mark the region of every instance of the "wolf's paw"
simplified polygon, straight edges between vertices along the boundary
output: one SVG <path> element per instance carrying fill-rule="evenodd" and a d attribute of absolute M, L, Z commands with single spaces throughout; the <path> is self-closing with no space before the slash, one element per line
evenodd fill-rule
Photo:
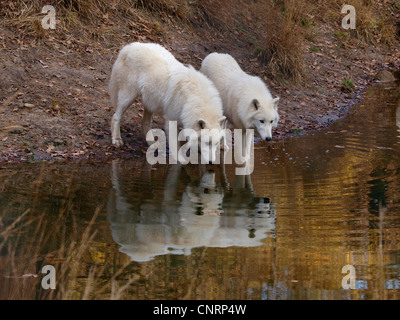
<path fill-rule="evenodd" d="M 112 140 L 112 144 L 117 147 L 121 147 L 123 146 L 123 142 L 121 138 L 113 138 Z"/>
<path fill-rule="evenodd" d="M 146 142 L 149 148 L 152 144 L 154 144 L 154 142 L 148 141 L 146 139 Z"/>
<path fill-rule="evenodd" d="M 225 152 L 228 152 L 230 150 L 230 146 L 226 143 L 223 144 L 223 150 L 224 148 Z"/>
<path fill-rule="evenodd" d="M 239 163 L 238 166 L 241 167 L 245 167 L 249 165 L 250 163 L 251 165 L 251 158 L 250 156 L 246 156 L 243 158 L 243 162 Z"/>

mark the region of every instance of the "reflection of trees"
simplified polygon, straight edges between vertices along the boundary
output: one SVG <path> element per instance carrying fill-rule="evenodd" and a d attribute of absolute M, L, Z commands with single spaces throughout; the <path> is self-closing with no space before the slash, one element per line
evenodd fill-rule
<path fill-rule="evenodd" d="M 398 105 L 398 106 L 396 110 L 396 124 L 398 129 L 397 130 L 400 134 L 400 99 Z M 400 138 L 400 136 L 397 137 Z"/>
<path fill-rule="evenodd" d="M 382 289 L 390 287 L 400 287 L 400 282 L 396 280 L 398 256 L 391 254 L 392 250 L 400 252 L 400 246 L 397 238 L 400 228 L 399 213 L 400 191 L 399 178 L 400 158 L 398 146 L 398 94 L 388 98 L 387 91 L 376 92 L 376 98 L 368 100 L 344 120 L 333 125 L 328 130 L 299 138 L 288 139 L 277 148 L 269 147 L 267 151 L 266 164 L 271 159 L 279 159 L 280 165 L 270 164 L 270 169 L 264 177 L 265 188 L 271 190 L 270 195 L 276 200 L 278 211 L 276 226 L 277 249 L 274 263 L 277 267 L 275 282 L 265 290 L 273 292 L 274 288 L 282 287 L 285 280 L 292 278 L 295 282 L 303 280 L 312 290 L 297 288 L 290 291 L 291 296 L 301 298 L 331 297 L 337 293 L 333 290 L 335 269 L 339 270 L 345 264 L 355 264 L 361 277 L 358 284 L 363 290 L 345 293 L 347 297 L 392 297 L 393 293 Z M 259 179 L 253 179 L 254 184 L 260 193 Z M 263 170 L 259 164 L 257 170 Z M 289 155 L 294 160 L 288 161 Z M 389 270 L 395 274 L 390 275 Z"/>

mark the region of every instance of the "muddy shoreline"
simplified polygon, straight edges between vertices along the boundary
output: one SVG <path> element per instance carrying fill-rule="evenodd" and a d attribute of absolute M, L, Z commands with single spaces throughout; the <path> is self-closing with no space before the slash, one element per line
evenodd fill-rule
<path fill-rule="evenodd" d="M 74 150 L 68 150 L 58 151 L 52 148 L 46 152 L 39 150 L 33 150 L 21 155 L 21 151 L 16 150 L 15 153 L 9 156 L 1 154 L 0 163 L 3 165 L 7 163 L 31 163 L 54 162 L 64 162 L 89 160 L 96 163 L 119 159 L 127 160 L 132 159 L 144 159 L 146 155 L 147 145 L 141 135 L 136 129 L 136 135 L 132 133 L 126 133 L 124 141 L 124 145 L 120 148 L 111 145 L 111 139 L 109 134 L 105 134 L 110 143 L 100 144 L 93 143 L 88 145 L 85 152 Z M 378 85 L 384 85 L 385 83 L 374 78 L 364 87 L 357 90 L 347 97 L 348 104 L 337 110 L 333 116 L 321 122 L 316 126 L 310 126 L 305 129 L 294 131 L 286 125 L 279 123 L 278 127 L 273 134 L 273 140 L 267 143 L 256 138 L 256 147 L 263 148 L 278 143 L 282 140 L 290 137 L 304 135 L 317 131 L 329 128 L 332 124 L 348 115 L 358 103 L 362 102 L 366 92 L 371 86 Z M 162 123 L 162 120 L 158 119 L 157 123 Z"/>

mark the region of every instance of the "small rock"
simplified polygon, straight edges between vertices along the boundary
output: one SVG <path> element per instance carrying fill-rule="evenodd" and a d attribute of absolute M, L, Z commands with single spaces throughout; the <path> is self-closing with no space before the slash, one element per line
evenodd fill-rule
<path fill-rule="evenodd" d="M 15 134 L 19 134 L 23 133 L 24 129 L 25 128 L 19 125 L 10 125 L 12 126 L 8 126 L 3 129 L 5 131 L 9 131 L 7 132 Z"/>
<path fill-rule="evenodd" d="M 24 107 L 31 109 L 35 107 L 35 105 L 30 103 L 26 103 L 25 102 Z"/>
<path fill-rule="evenodd" d="M 382 82 L 391 82 L 396 80 L 394 76 L 390 71 L 385 70 L 383 71 L 378 72 L 377 77 L 377 79 L 381 81 Z"/>
<path fill-rule="evenodd" d="M 52 160 L 52 157 L 48 153 L 51 153 L 52 150 L 49 151 L 51 152 L 46 153 L 46 152 L 35 150 L 33 150 L 34 159 L 37 161 L 44 160 Z"/>
<path fill-rule="evenodd" d="M 53 141 L 53 145 L 56 146 L 66 145 L 66 141 L 59 138 L 55 138 Z"/>

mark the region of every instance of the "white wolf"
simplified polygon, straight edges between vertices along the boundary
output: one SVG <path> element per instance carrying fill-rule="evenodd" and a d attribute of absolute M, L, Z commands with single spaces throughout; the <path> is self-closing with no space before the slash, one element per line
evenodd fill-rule
<path fill-rule="evenodd" d="M 258 132 L 262 139 L 268 141 L 272 139 L 272 128 L 276 127 L 279 120 L 278 107 L 279 98 L 273 99 L 266 85 L 260 78 L 246 74 L 240 67 L 233 57 L 228 54 L 211 53 L 203 60 L 200 71 L 212 80 L 219 91 L 223 103 L 224 113 L 235 129 L 242 129 L 244 134 L 245 129 L 254 129 Z M 245 144 L 245 140 L 243 135 L 243 144 Z"/>
<path fill-rule="evenodd" d="M 162 46 L 152 43 L 140 43 L 136 42 L 127 45 L 121 50 L 113 67 L 109 87 L 111 102 L 115 110 L 111 123 L 112 143 L 117 146 L 123 146 L 120 131 L 120 122 L 123 114 L 136 98 L 141 95 L 144 108 L 142 123 L 142 128 L 145 138 L 151 127 L 152 114 L 156 113 L 162 115 L 166 121 L 166 128 L 168 128 L 168 121 L 177 121 L 180 127 L 196 130 L 200 140 L 200 149 L 202 157 L 211 163 L 216 160 L 216 152 L 222 138 L 226 124 L 226 118 L 223 114 L 222 102 L 217 89 L 209 79 L 191 66 L 187 67 L 177 61 L 173 55 Z M 209 129 L 210 140 L 201 139 L 201 129 Z"/>

